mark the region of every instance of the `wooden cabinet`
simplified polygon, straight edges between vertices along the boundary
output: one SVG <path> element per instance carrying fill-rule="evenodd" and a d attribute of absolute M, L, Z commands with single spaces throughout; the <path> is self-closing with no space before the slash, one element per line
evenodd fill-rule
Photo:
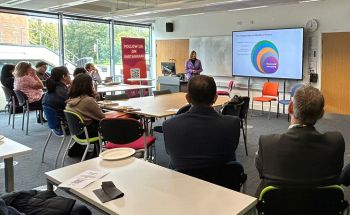
<path fill-rule="evenodd" d="M 324 33 L 322 36 L 322 63 L 321 86 L 322 91 L 324 95 L 325 101 L 325 111 L 331 113 L 345 114 L 350 115 L 350 92 L 349 88 L 350 80 L 350 74 L 349 70 L 350 66 L 350 33 L 346 32 L 347 33 Z"/>
<path fill-rule="evenodd" d="M 186 61 L 189 57 L 189 40 L 187 39 L 177 39 L 173 40 L 157 40 L 156 43 L 156 65 L 157 77 L 162 76 L 161 66 L 161 62 L 175 62 L 176 72 L 177 73 L 184 73 L 185 71 L 185 65 Z"/>

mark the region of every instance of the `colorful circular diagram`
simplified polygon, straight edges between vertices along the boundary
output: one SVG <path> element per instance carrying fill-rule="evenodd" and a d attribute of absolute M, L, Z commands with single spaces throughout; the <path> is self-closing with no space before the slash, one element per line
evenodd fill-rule
<path fill-rule="evenodd" d="M 264 40 L 257 43 L 252 50 L 251 59 L 254 66 L 256 70 L 262 73 L 267 74 L 271 74 L 276 73 L 279 67 L 279 53 L 277 48 L 272 42 L 267 40 Z"/>

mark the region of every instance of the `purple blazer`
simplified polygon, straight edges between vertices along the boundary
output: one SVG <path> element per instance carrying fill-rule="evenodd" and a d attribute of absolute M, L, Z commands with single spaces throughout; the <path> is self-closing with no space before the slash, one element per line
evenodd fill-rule
<path fill-rule="evenodd" d="M 186 74 L 186 76 L 188 80 L 195 75 L 198 75 L 203 71 L 201 61 L 198 59 L 197 58 L 194 64 L 193 64 L 189 58 L 186 62 L 185 68 Z"/>

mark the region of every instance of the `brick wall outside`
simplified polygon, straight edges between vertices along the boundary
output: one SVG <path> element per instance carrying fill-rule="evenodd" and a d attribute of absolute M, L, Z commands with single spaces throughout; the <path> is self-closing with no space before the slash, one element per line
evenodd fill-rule
<path fill-rule="evenodd" d="M 10 14 L 4 13 L 0 13 L 0 43 L 16 44 L 20 45 L 24 45 L 29 44 L 29 30 L 28 17 L 20 15 Z"/>

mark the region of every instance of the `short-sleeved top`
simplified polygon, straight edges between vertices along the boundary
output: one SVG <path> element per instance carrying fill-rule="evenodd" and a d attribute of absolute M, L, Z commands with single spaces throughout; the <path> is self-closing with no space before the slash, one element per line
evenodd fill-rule
<path fill-rule="evenodd" d="M 15 77 L 14 86 L 14 90 L 19 90 L 23 92 L 28 98 L 29 103 L 35 102 L 40 100 L 41 99 L 43 94 L 43 90 L 41 89 L 34 89 L 33 87 L 37 82 L 34 77 L 33 77 L 29 75 L 24 75 L 26 76 L 19 77 Z"/>

